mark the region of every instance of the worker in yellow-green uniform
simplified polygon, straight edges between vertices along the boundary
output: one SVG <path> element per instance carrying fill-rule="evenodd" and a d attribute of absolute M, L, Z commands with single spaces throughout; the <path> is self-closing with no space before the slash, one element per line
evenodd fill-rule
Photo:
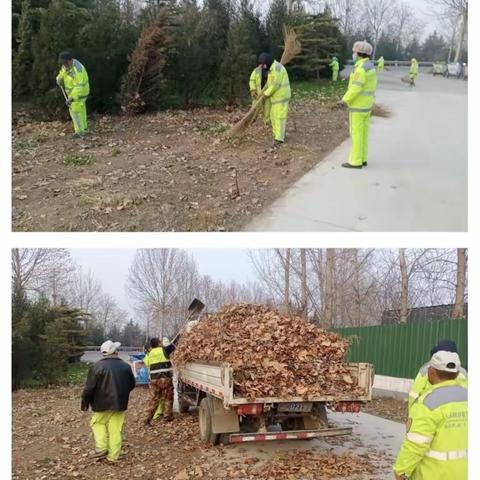
<path fill-rule="evenodd" d="M 85 386 L 82 393 L 81 407 L 82 411 L 87 411 L 91 407 L 93 414 L 90 424 L 95 442 L 95 452 L 93 457 L 98 460 L 106 458 L 107 461 L 114 463 L 121 459 L 122 433 L 130 393 L 135 387 L 136 382 L 131 368 L 128 364 L 118 357 L 118 349 L 121 343 L 108 340 L 101 345 L 102 359 L 95 363 L 89 370 Z"/>
<path fill-rule="evenodd" d="M 166 338 L 160 339 L 156 338 L 152 338 L 150 342 L 150 349 L 144 359 L 144 364 L 149 370 L 150 378 L 149 387 L 151 392 L 151 396 L 147 404 L 146 413 L 145 424 L 150 427 L 152 419 L 163 416 L 163 420 L 170 422 L 173 418 L 174 389 L 172 380 L 173 376 L 173 369 L 170 360 L 170 356 L 174 351 L 177 345 L 172 343 Z M 177 335 L 176 342 L 180 338 Z"/>
<path fill-rule="evenodd" d="M 384 58 L 382 55 L 378 60 L 377 69 L 378 72 L 382 72 L 384 71 L 384 67 L 385 63 Z"/>
<path fill-rule="evenodd" d="M 287 71 L 282 64 L 274 60 L 271 54 L 267 53 L 262 53 L 259 58 L 259 62 L 262 68 L 262 79 L 264 75 L 263 70 L 267 73 L 266 89 L 262 90 L 261 95 L 270 101 L 270 119 L 272 126 L 274 141 L 274 148 L 284 143 L 285 139 L 288 114 L 291 92 L 289 78 Z"/>
<path fill-rule="evenodd" d="M 428 389 L 432 387 L 428 380 L 428 375 L 429 361 L 420 368 L 409 393 L 408 405 L 410 409 L 417 399 Z M 441 340 L 437 345 L 433 347 L 429 355 L 432 356 L 439 351 L 445 351 L 458 353 L 456 343 L 451 340 Z M 468 386 L 468 372 L 462 367 L 460 366 L 457 381 L 467 388 Z"/>
<path fill-rule="evenodd" d="M 332 70 L 332 81 L 336 82 L 338 80 L 339 70 L 339 63 L 337 57 L 333 56 L 332 61 L 329 65 Z"/>
<path fill-rule="evenodd" d="M 71 53 L 67 51 L 60 53 L 60 59 L 62 66 L 56 78 L 56 81 L 59 87 L 64 88 L 67 96 L 66 102 L 74 125 L 74 138 L 82 138 L 87 132 L 87 118 L 86 101 L 90 92 L 89 81 L 87 72 L 84 66 L 76 59 L 74 59 Z"/>
<path fill-rule="evenodd" d="M 468 394 L 467 389 L 458 379 L 460 367 L 460 358 L 456 352 L 438 351 L 431 358 L 428 369 L 428 377 L 431 387 L 423 392 L 411 407 L 406 437 L 401 447 L 393 468 L 397 480 L 403 479 L 416 480 L 467 480 L 468 472 Z"/>
<path fill-rule="evenodd" d="M 350 134 L 352 145 L 349 157 L 349 161 L 341 166 L 347 168 L 360 169 L 367 166 L 370 118 L 372 109 L 374 104 L 374 100 L 377 84 L 376 72 L 374 62 L 370 59 L 373 49 L 371 45 L 365 41 L 359 41 L 354 44 L 353 49 L 353 59 L 355 63 L 353 71 L 350 76 L 348 89 L 340 103 L 347 106 L 349 110 L 349 118 Z"/>
<path fill-rule="evenodd" d="M 261 95 L 263 89 L 267 83 L 268 77 L 268 70 L 263 68 L 261 63 L 252 72 L 249 83 L 250 94 L 253 102 Z M 270 124 L 271 104 L 270 99 L 266 98 L 263 104 L 263 117 L 265 124 Z"/>
<path fill-rule="evenodd" d="M 416 86 L 415 82 L 418 75 L 418 63 L 416 59 L 412 58 L 409 72 L 410 84 L 412 86 Z"/>

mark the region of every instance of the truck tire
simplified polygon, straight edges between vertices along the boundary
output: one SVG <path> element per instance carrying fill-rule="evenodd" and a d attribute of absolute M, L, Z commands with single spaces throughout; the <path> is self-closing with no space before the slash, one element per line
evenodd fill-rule
<path fill-rule="evenodd" d="M 211 396 L 206 396 L 208 397 L 203 398 L 200 404 L 199 411 L 199 421 L 200 437 L 202 441 L 216 446 L 219 442 L 220 435 L 213 433 L 212 424 L 213 406 Z"/>

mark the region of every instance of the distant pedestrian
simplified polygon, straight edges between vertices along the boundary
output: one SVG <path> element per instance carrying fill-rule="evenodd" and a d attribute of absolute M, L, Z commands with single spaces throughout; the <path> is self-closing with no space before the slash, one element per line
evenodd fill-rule
<path fill-rule="evenodd" d="M 385 61 L 383 56 L 382 56 L 378 59 L 377 70 L 380 73 L 384 71 L 384 69 Z"/>
<path fill-rule="evenodd" d="M 105 458 L 112 463 L 119 461 L 122 445 L 122 431 L 129 399 L 129 395 L 135 386 L 135 378 L 129 365 L 118 357 L 118 349 L 121 343 L 108 340 L 101 345 L 102 359 L 97 362 L 90 368 L 82 395 L 81 409 L 86 412 L 91 406 L 93 414 L 90 424 L 95 442 L 95 451 L 94 458 L 99 459 Z"/>
<path fill-rule="evenodd" d="M 418 63 L 416 59 L 412 58 L 409 72 L 410 84 L 412 87 L 416 86 L 416 79 L 418 75 Z"/>
<path fill-rule="evenodd" d="M 338 80 L 339 72 L 339 63 L 337 57 L 333 56 L 332 61 L 329 66 L 332 70 L 332 81 L 335 82 Z"/>

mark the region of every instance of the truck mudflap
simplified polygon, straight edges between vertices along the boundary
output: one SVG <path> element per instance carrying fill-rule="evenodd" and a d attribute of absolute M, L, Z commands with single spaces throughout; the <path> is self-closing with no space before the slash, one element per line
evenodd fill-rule
<path fill-rule="evenodd" d="M 352 432 L 352 428 L 328 428 L 330 429 L 316 430 L 290 431 L 271 433 L 235 433 L 229 435 L 230 443 L 238 443 L 259 441 L 280 440 L 295 440 L 308 439 L 320 437 L 350 435 Z"/>

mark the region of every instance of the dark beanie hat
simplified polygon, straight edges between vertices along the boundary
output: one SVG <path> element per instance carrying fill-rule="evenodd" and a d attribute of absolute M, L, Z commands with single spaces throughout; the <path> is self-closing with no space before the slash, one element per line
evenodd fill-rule
<path fill-rule="evenodd" d="M 440 351 L 446 351 L 451 352 L 458 353 L 456 344 L 454 341 L 450 340 L 442 340 L 434 347 L 433 347 L 430 353 L 431 356 Z"/>

